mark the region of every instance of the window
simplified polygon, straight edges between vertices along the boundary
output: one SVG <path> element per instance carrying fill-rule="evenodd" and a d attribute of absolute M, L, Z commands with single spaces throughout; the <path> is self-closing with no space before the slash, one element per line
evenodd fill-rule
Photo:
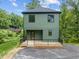
<path fill-rule="evenodd" d="M 51 36 L 52 36 L 52 30 L 50 30 L 49 32 L 48 30 L 48 35 Z"/>
<path fill-rule="evenodd" d="M 29 22 L 35 22 L 35 15 L 29 15 Z"/>
<path fill-rule="evenodd" d="M 48 22 L 54 22 L 54 15 L 48 15 Z"/>

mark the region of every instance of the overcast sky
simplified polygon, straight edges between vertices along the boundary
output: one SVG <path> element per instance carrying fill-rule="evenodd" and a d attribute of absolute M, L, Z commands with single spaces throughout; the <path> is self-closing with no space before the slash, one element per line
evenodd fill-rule
<path fill-rule="evenodd" d="M 27 4 L 33 0 L 0 0 L 0 8 L 5 10 L 11 13 L 12 12 L 16 14 L 21 15 L 21 12 L 27 10 L 27 8 L 25 8 L 25 4 Z M 60 7 L 62 0 L 46 0 L 42 1 L 44 0 L 38 0 L 40 1 L 40 5 L 43 7 L 50 8 L 51 9 L 58 10 L 59 12 L 60 8 Z"/>

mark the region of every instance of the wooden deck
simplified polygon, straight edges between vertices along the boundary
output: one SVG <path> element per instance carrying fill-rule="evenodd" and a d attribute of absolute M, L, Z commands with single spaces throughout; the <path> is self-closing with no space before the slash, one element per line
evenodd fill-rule
<path fill-rule="evenodd" d="M 50 42 L 38 41 L 29 40 L 24 42 L 19 46 L 23 47 L 27 47 L 40 48 L 62 48 L 63 46 L 61 43 L 57 42 Z"/>

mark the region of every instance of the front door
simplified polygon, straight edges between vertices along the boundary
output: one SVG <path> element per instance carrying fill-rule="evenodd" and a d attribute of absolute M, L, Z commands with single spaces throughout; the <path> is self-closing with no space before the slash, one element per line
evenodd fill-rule
<path fill-rule="evenodd" d="M 30 31 L 30 40 L 35 40 L 35 32 L 34 31 Z"/>

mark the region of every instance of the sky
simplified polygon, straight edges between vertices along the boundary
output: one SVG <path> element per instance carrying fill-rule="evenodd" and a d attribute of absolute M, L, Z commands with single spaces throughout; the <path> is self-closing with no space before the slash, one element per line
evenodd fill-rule
<path fill-rule="evenodd" d="M 26 11 L 27 11 L 27 8 L 24 6 L 32 1 L 33 0 L 0 0 L 0 8 L 5 10 L 9 12 L 9 13 L 13 13 L 12 12 L 18 15 L 22 15 L 21 12 Z M 38 0 L 40 1 L 40 5 L 43 7 L 52 9 L 57 10 L 59 11 L 60 9 L 60 7 L 62 0 Z"/>

